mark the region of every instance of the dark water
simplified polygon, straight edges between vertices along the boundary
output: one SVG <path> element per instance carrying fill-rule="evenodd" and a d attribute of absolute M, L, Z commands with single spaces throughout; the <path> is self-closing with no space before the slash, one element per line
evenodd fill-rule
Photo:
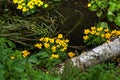
<path fill-rule="evenodd" d="M 98 19 L 94 12 L 90 11 L 87 6 L 88 0 L 63 0 L 60 6 L 60 13 L 64 16 L 65 20 L 65 24 L 64 24 L 66 29 L 62 31 L 63 34 L 67 34 L 78 22 L 79 24 L 80 25 L 76 25 L 78 26 L 66 37 L 70 39 L 70 45 L 73 46 L 84 46 L 85 44 L 83 42 L 83 33 L 84 29 L 89 28 L 90 28 L 90 27 L 95 25 Z"/>

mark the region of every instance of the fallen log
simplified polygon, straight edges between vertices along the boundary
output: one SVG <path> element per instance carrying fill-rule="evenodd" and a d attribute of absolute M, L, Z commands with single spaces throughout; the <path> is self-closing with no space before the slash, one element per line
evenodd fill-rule
<path fill-rule="evenodd" d="M 104 62 L 112 58 L 120 55 L 120 37 L 117 38 L 111 41 L 105 43 L 89 51 L 82 53 L 80 53 L 82 54 L 73 58 L 71 58 L 71 60 L 74 66 L 75 65 L 76 65 L 82 69 L 83 69 L 93 66 L 102 62 Z"/>

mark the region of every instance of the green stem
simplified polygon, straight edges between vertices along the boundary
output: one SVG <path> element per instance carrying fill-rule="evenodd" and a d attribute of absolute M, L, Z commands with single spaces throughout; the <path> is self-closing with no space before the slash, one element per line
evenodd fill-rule
<path fill-rule="evenodd" d="M 74 31 L 83 20 L 84 19 L 83 16 L 82 12 L 78 10 L 75 10 L 75 12 L 79 12 L 81 14 L 82 18 L 82 19 L 77 22 L 74 26 L 65 36 L 66 37 Z"/>

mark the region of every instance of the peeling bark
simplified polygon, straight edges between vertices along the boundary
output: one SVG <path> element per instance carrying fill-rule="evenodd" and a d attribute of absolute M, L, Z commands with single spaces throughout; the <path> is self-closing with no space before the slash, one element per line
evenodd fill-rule
<path fill-rule="evenodd" d="M 115 39 L 114 40 L 103 44 L 89 51 L 85 52 L 80 55 L 73 58 L 71 58 L 71 60 L 73 63 L 73 65 L 76 65 L 82 69 L 87 67 L 91 67 L 92 66 L 108 60 L 112 58 L 113 57 L 119 56 L 120 54 L 120 37 L 119 37 Z"/>

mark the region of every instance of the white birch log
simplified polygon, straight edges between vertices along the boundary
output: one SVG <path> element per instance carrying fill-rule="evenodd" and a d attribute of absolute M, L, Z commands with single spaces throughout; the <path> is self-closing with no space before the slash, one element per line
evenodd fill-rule
<path fill-rule="evenodd" d="M 89 51 L 85 52 L 80 55 L 73 58 L 71 58 L 71 60 L 73 64 L 73 65 L 77 65 L 78 67 L 83 68 L 89 67 L 100 63 L 101 62 L 106 61 L 112 58 L 112 57 L 116 57 L 116 56 L 120 55 L 120 37 L 119 37 L 115 39 L 114 40 L 103 44 Z"/>

